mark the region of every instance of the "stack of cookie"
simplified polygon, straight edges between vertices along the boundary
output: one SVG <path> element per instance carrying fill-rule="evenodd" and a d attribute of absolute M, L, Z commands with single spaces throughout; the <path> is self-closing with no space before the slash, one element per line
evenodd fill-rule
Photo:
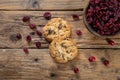
<path fill-rule="evenodd" d="M 51 42 L 49 47 L 50 55 L 54 58 L 56 62 L 63 63 L 65 63 L 75 58 L 78 54 L 77 46 L 75 42 L 71 39 L 70 38 L 71 33 L 71 29 L 67 22 L 68 21 L 66 21 L 61 18 L 53 18 L 55 19 L 51 19 L 45 26 L 44 28 L 43 26 L 43 34 L 44 38 L 50 42 Z"/>

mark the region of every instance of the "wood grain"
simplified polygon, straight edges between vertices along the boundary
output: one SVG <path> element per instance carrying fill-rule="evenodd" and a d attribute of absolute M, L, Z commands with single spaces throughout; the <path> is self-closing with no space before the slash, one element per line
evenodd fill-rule
<path fill-rule="evenodd" d="M 89 32 L 86 27 L 83 20 L 83 16 L 84 12 L 83 11 L 87 4 L 88 4 L 89 0 L 0 0 L 0 80 L 120 80 L 120 58 L 119 60 L 120 52 L 120 35 L 119 33 L 113 37 L 111 38 L 116 42 L 115 46 L 111 46 L 107 44 L 105 40 L 99 38 Z M 40 37 L 35 34 L 36 35 L 31 35 L 32 37 L 32 42 L 29 46 L 25 39 L 27 35 L 34 31 L 30 29 L 29 30 L 28 24 L 22 22 L 22 20 L 23 16 L 27 15 L 31 17 L 31 22 L 35 23 L 37 25 L 37 29 L 41 31 L 43 27 L 48 21 L 44 19 L 43 14 L 48 11 L 52 13 L 52 18 L 59 17 L 60 17 L 68 21 L 71 26 L 72 30 L 72 36 L 71 36 L 77 43 L 77 45 L 79 49 L 79 56 L 74 60 L 65 64 L 59 64 L 55 62 L 49 54 L 49 50 L 48 49 L 49 43 L 42 37 Z M 100 59 L 105 58 L 110 61 L 110 65 L 106 67 L 106 65 L 105 67 Z M 42 42 L 41 49 L 34 49 L 36 48 L 34 43 L 36 40 Z M 20 33 L 22 34 L 22 38 L 21 40 L 17 40 L 13 39 L 15 34 L 18 34 L 16 33 Z M 92 63 L 91 64 L 88 60 L 89 56 L 94 56 L 96 57 L 96 61 Z M 74 74 L 73 70 L 73 66 L 77 66 L 80 70 L 79 74 Z M 79 15 L 80 20 L 78 21 L 74 21 L 71 15 L 75 14 Z M 29 54 L 25 54 L 22 48 L 25 47 L 29 47 Z M 77 36 L 76 34 L 76 30 L 81 30 L 82 32 L 82 36 Z"/>
<path fill-rule="evenodd" d="M 120 79 L 120 58 L 119 60 L 120 52 L 119 54 L 120 50 L 119 49 L 113 50 L 115 49 L 79 49 L 79 56 L 74 60 L 65 64 L 59 64 L 54 62 L 54 61 L 49 54 L 48 49 L 30 49 L 30 54 L 26 55 L 22 50 L 23 49 L 0 49 L 0 80 L 118 80 L 119 77 Z M 105 58 L 110 61 L 110 65 L 108 66 L 107 67 L 102 64 L 101 59 L 101 58 Z M 80 72 L 78 75 L 74 74 L 73 69 L 72 71 L 73 66 L 77 66 L 79 68 Z M 96 61 L 92 63 L 91 64 L 88 60 L 88 57 L 92 55 L 96 57 Z M 55 75 L 56 76 L 51 76 L 51 73 Z M 34 61 L 37 57 L 38 61 Z"/>
<path fill-rule="evenodd" d="M 81 9 L 85 8 L 85 7 L 87 4 L 89 0 L 0 0 L 0 10 L 70 10 L 75 9 L 73 10 Z"/>
<path fill-rule="evenodd" d="M 29 46 L 31 48 L 35 48 L 34 42 L 35 42 L 37 40 L 41 42 L 42 43 L 42 47 L 40 48 L 48 48 L 49 43 L 45 40 L 44 40 L 43 36 L 42 38 L 38 37 L 40 36 L 34 35 L 32 37 L 33 44 L 32 42 L 31 45 L 29 45 L 27 44 L 25 39 L 27 35 L 34 31 L 30 29 L 28 25 L 22 22 L 22 20 L 23 16 L 28 15 L 31 17 L 31 22 L 35 23 L 37 25 L 37 29 L 41 31 L 44 26 L 48 21 L 44 19 L 43 15 L 45 11 L 0 11 L 0 43 L 0 48 L 23 48 L 25 46 Z M 60 17 L 68 21 L 68 22 L 71 26 L 72 31 L 72 35 L 71 37 L 77 42 L 78 46 L 78 48 L 120 48 L 120 44 L 119 39 L 120 41 L 120 35 L 119 33 L 113 37 L 111 38 L 115 41 L 116 45 L 114 46 L 112 46 L 108 45 L 106 41 L 102 39 L 97 37 L 89 32 L 86 27 L 83 21 L 83 16 L 82 18 L 83 12 L 84 11 L 52 11 L 51 10 L 52 18 L 59 17 Z M 11 40 L 10 36 L 18 33 L 21 33 L 23 38 L 22 39 L 22 40 L 15 41 Z M 73 14 L 78 14 L 80 19 L 79 21 L 74 21 L 71 15 Z M 81 30 L 82 32 L 82 36 L 77 36 L 76 33 L 77 30 Z"/>

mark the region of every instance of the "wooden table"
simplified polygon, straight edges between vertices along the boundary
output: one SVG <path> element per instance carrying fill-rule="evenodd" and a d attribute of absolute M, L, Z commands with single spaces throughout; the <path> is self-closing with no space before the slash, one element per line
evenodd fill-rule
<path fill-rule="evenodd" d="M 86 6 L 89 0 L 0 0 L 0 80 L 120 80 L 120 34 L 117 35 L 112 38 L 115 42 L 115 46 L 111 46 L 107 44 L 105 40 L 99 38 L 92 34 L 87 30 L 83 21 L 83 17 L 84 9 Z M 79 50 L 79 56 L 74 60 L 65 64 L 59 64 L 54 62 L 54 61 L 49 54 L 48 47 L 49 43 L 43 39 L 45 38 L 40 38 L 36 35 L 32 35 L 32 39 L 33 41 L 38 40 L 42 43 L 41 49 L 36 49 L 34 44 L 29 45 L 27 44 L 25 39 L 26 35 L 34 31 L 30 29 L 29 29 L 28 25 L 24 24 L 22 21 L 23 16 L 28 15 L 31 17 L 31 21 L 35 23 L 37 25 L 37 29 L 41 30 L 42 28 L 48 21 L 43 18 L 43 13 L 45 12 L 48 11 L 52 13 L 52 17 L 61 17 L 65 19 L 70 23 L 72 30 L 72 37 L 77 43 Z M 15 41 L 10 37 L 13 35 L 17 33 L 21 33 L 22 35 L 22 40 Z M 101 58 L 105 58 L 109 60 L 110 61 L 110 65 L 106 67 L 101 61 Z M 96 57 L 96 61 L 92 63 L 88 62 L 88 57 L 92 55 Z M 79 15 L 80 20 L 78 21 L 74 21 L 71 15 L 75 14 Z M 29 50 L 30 52 L 27 56 L 23 51 L 23 47 L 25 47 L 26 46 L 30 48 Z M 72 69 L 72 66 L 77 66 L 79 69 L 79 74 L 75 74 Z M 82 32 L 82 36 L 77 36 L 75 32 L 80 29 Z"/>

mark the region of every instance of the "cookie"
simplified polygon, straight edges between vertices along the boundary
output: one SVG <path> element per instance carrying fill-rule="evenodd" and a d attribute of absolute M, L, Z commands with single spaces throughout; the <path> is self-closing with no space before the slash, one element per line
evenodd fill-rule
<path fill-rule="evenodd" d="M 63 39 L 65 40 L 61 39 L 56 39 L 54 40 L 50 43 L 49 48 L 50 55 L 54 58 L 56 62 L 63 63 L 65 63 L 69 61 L 74 59 L 78 54 L 78 51 L 76 43 L 71 39 Z"/>
<path fill-rule="evenodd" d="M 42 32 L 45 39 L 46 39 L 51 42 L 53 40 L 56 38 L 60 37 L 62 39 L 69 38 L 71 34 L 71 30 L 69 25 L 68 25 L 67 21 L 66 21 L 61 18 L 54 18 L 50 20 L 43 28 L 43 32 Z"/>

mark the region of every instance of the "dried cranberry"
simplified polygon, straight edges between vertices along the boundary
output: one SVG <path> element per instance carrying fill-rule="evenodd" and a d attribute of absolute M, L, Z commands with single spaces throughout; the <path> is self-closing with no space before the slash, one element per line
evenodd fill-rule
<path fill-rule="evenodd" d="M 106 67 L 107 66 L 109 65 L 109 61 L 108 60 L 104 60 L 103 63 Z"/>
<path fill-rule="evenodd" d="M 91 24 L 93 20 L 92 18 L 87 18 L 88 25 L 89 24 Z"/>
<path fill-rule="evenodd" d="M 19 33 L 16 35 L 17 39 L 21 39 L 22 37 L 20 33 Z"/>
<path fill-rule="evenodd" d="M 95 4 L 98 4 L 100 1 L 101 0 L 95 0 Z"/>
<path fill-rule="evenodd" d="M 79 69 L 76 67 L 73 68 L 74 72 L 75 73 L 79 73 Z"/>
<path fill-rule="evenodd" d="M 35 42 L 37 48 L 40 48 L 41 47 L 41 43 L 39 42 Z"/>
<path fill-rule="evenodd" d="M 94 56 L 90 56 L 88 60 L 91 62 L 94 62 L 95 61 L 95 57 Z"/>
<path fill-rule="evenodd" d="M 73 14 L 72 16 L 75 21 L 76 21 L 80 20 L 78 15 L 77 14 Z"/>
<path fill-rule="evenodd" d="M 36 25 L 34 23 L 30 23 L 29 26 L 31 29 L 36 29 Z"/>
<path fill-rule="evenodd" d="M 36 32 L 37 35 L 42 36 L 42 34 L 38 29 Z"/>
<path fill-rule="evenodd" d="M 44 15 L 43 15 L 46 20 L 50 20 L 52 15 L 51 14 L 50 12 L 45 12 Z"/>
<path fill-rule="evenodd" d="M 116 45 L 114 44 L 116 43 L 112 40 L 108 38 L 106 40 L 108 43 L 109 44 L 112 46 Z"/>
<path fill-rule="evenodd" d="M 104 35 L 104 31 L 100 30 L 97 31 L 97 33 L 101 34 L 99 35 Z"/>
<path fill-rule="evenodd" d="M 30 21 L 30 17 L 28 16 L 24 16 L 22 20 L 24 21 L 22 22 L 29 22 Z"/>
<path fill-rule="evenodd" d="M 32 39 L 30 35 L 27 35 L 26 40 L 27 42 L 31 42 Z"/>
<path fill-rule="evenodd" d="M 82 34 L 81 30 L 77 30 L 76 33 L 78 36 L 81 36 Z"/>
<path fill-rule="evenodd" d="M 28 48 L 26 47 L 24 47 L 23 50 L 27 55 L 29 52 Z"/>

